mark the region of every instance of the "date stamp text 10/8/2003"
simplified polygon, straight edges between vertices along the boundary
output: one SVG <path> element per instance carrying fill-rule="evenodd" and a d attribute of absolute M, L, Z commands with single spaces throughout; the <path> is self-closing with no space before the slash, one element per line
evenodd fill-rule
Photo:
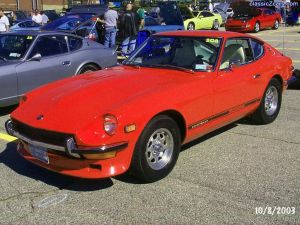
<path fill-rule="evenodd" d="M 296 212 L 296 208 L 294 207 L 279 207 L 277 206 L 273 207 L 268 206 L 264 207 L 255 207 L 255 213 L 258 215 L 290 215 L 294 215 Z"/>

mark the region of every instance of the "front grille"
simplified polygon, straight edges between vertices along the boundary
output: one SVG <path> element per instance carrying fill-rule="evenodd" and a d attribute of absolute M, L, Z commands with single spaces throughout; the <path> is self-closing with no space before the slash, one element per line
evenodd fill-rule
<path fill-rule="evenodd" d="M 32 127 L 20 122 L 16 120 L 12 120 L 14 130 L 21 134 L 21 135 L 25 136 L 30 139 L 40 142 L 64 147 L 65 145 L 66 140 L 73 136 L 70 134 L 68 134 L 50 131 L 45 130 Z"/>

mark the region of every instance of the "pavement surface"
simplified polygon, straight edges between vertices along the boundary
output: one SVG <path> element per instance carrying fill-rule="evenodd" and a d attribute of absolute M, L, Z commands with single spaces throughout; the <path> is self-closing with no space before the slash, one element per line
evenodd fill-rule
<path fill-rule="evenodd" d="M 300 84 L 296 83 L 284 93 L 282 108 L 278 118 L 274 123 L 264 126 L 252 125 L 248 120 L 243 120 L 216 131 L 184 147 L 174 170 L 169 176 L 158 182 L 150 184 L 143 184 L 128 176 L 124 176 L 101 180 L 87 180 L 77 179 L 56 174 L 45 170 L 29 163 L 22 159 L 16 152 L 16 145 L 9 137 L 4 135 L 4 124 L 13 108 L 8 108 L 0 111 L 0 224 L 125 224 L 251 224 L 300 224 L 300 88 Z M 300 70 L 300 27 L 290 28 L 281 28 L 277 31 L 269 30 L 254 34 L 283 51 L 283 46 L 286 54 L 292 57 L 296 69 Z M 286 33 L 284 46 L 282 42 L 284 32 Z"/>

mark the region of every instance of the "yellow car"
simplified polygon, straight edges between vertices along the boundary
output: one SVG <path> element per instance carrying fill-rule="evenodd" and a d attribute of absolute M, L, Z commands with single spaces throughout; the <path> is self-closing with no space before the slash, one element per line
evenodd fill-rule
<path fill-rule="evenodd" d="M 189 19 L 186 14 L 184 17 L 184 26 L 186 30 L 192 30 L 209 29 L 218 30 L 220 26 L 222 23 L 222 18 L 220 14 L 209 12 L 211 11 L 194 11 L 190 17 Z"/>

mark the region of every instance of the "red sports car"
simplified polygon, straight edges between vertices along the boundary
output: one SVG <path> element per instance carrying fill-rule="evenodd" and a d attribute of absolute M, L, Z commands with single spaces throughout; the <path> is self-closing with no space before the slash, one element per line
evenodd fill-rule
<path fill-rule="evenodd" d="M 281 15 L 278 13 L 273 11 L 273 10 L 266 8 L 257 8 L 253 7 L 249 8 L 240 8 L 234 11 L 234 13 L 233 17 L 229 17 L 226 22 L 225 25 L 225 29 L 229 31 L 248 32 L 258 32 L 263 29 L 269 28 L 278 29 L 281 19 Z"/>
<path fill-rule="evenodd" d="M 29 93 L 22 97 L 20 105 L 11 115 L 11 119 L 6 124 L 7 132 L 19 138 L 18 151 L 25 159 L 47 169 L 63 174 L 85 178 L 103 178 L 122 174 L 129 170 L 138 178 L 151 182 L 165 177 L 173 168 L 176 162 L 182 145 L 221 127 L 250 115 L 256 123 L 267 124 L 275 120 L 280 110 L 282 96 L 293 69 L 291 60 L 266 43 L 250 35 L 229 32 L 195 31 L 176 31 L 153 35 L 143 43 L 135 53 L 125 61 L 123 65 L 92 73 L 63 80 L 44 86 Z"/>

